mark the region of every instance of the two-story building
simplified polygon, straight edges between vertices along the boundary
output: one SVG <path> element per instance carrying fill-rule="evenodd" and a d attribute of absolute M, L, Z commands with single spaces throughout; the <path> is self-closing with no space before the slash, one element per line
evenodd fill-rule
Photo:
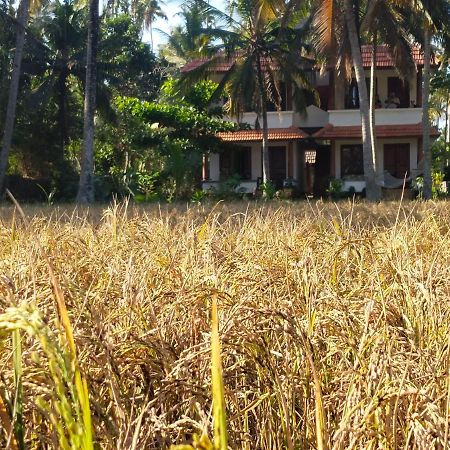
<path fill-rule="evenodd" d="M 288 180 L 294 183 L 305 193 L 323 194 L 332 178 L 344 180 L 344 191 L 352 187 L 358 192 L 364 189 L 361 125 L 361 119 L 356 81 L 337 76 L 334 70 L 330 69 L 322 73 L 317 70 L 313 75 L 313 83 L 320 96 L 320 107 L 309 105 L 305 115 L 294 110 L 290 86 L 283 86 L 284 92 L 281 111 L 268 111 L 269 133 L 269 154 L 270 178 L 278 189 Z M 414 49 L 413 55 L 417 70 L 411 79 L 403 80 L 399 77 L 387 48 L 380 45 L 377 50 L 375 81 L 377 99 L 375 113 L 377 174 L 383 174 L 385 170 L 394 177 L 401 179 L 416 170 L 422 158 L 422 138 L 421 77 L 423 65 L 423 56 L 418 48 Z M 242 190 L 253 193 L 262 176 L 262 134 L 255 112 L 246 112 L 239 118 L 240 122 L 249 124 L 251 129 L 218 134 L 222 139 L 240 145 L 236 150 L 210 155 L 204 159 L 203 176 L 203 189 L 211 189 L 235 173 L 240 176 Z M 362 46 L 362 55 L 368 83 L 370 74 L 371 46 Z M 227 64 L 215 68 L 214 79 L 227 71 Z M 194 61 L 185 67 L 185 71 L 194 68 L 199 62 Z M 431 128 L 431 137 L 437 137 L 439 133 L 436 128 Z"/>

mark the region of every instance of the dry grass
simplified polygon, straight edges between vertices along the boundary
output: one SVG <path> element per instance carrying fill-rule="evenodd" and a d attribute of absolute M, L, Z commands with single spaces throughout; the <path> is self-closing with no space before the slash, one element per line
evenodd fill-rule
<path fill-rule="evenodd" d="M 449 449 L 450 359 L 450 204 L 443 202 L 370 205 L 333 204 L 261 205 L 172 206 L 144 209 L 121 205 L 87 211 L 64 208 L 25 208 L 28 224 L 10 207 L 0 207 L 0 324 L 22 322 L 37 331 L 22 335 L 20 363 L 5 325 L 0 333 L 0 447 L 58 448 L 58 419 L 65 434 L 68 422 L 58 416 L 55 400 L 63 411 L 73 411 L 72 431 L 79 434 L 78 407 L 64 404 L 75 396 L 70 381 L 72 363 L 68 358 L 48 266 L 47 254 L 63 293 L 74 331 L 78 365 L 89 386 L 94 438 L 105 449 L 158 449 L 190 441 L 193 433 L 213 435 L 210 367 L 211 301 L 216 295 L 218 303 L 229 449 Z M 23 439 L 18 428 L 17 409 L 21 410 Z M 60 382 L 51 374 L 60 370 Z"/>

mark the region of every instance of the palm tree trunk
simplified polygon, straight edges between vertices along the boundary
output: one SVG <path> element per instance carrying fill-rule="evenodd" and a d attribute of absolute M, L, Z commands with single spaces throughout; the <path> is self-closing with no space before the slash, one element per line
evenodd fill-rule
<path fill-rule="evenodd" d="M 58 84 L 59 116 L 59 121 L 61 144 L 61 151 L 59 155 L 60 163 L 64 160 L 66 152 L 66 146 L 68 141 L 67 118 L 67 107 L 66 109 L 67 98 L 66 85 L 67 75 L 64 71 L 59 77 L 58 80 Z"/>
<path fill-rule="evenodd" d="M 374 161 L 374 150 L 371 144 L 370 133 L 370 118 L 368 97 L 362 58 L 359 42 L 359 38 L 356 26 L 356 18 L 354 13 L 352 0 L 345 0 L 344 6 L 345 12 L 345 21 L 347 26 L 351 48 L 352 58 L 358 87 L 359 95 L 361 117 L 362 133 L 363 156 L 364 174 L 366 186 L 366 196 L 369 201 L 379 201 L 381 197 L 381 189 L 376 183 Z"/>
<path fill-rule="evenodd" d="M 29 16 L 29 0 L 21 0 L 17 14 L 18 18 L 18 25 L 16 29 L 16 46 L 15 50 L 12 74 L 6 113 L 2 147 L 0 155 L 0 195 L 4 191 L 7 167 L 12 141 L 19 85 L 24 44 L 25 42 L 25 29 L 27 25 Z"/>
<path fill-rule="evenodd" d="M 423 198 L 427 200 L 432 198 L 432 187 L 431 164 L 430 130 L 429 105 L 430 77 L 431 42 L 431 31 L 429 26 L 425 23 L 424 38 L 424 60 L 422 88 L 422 106 L 423 150 L 423 161 L 424 175 Z"/>
<path fill-rule="evenodd" d="M 94 201 L 94 184 L 93 180 L 94 172 L 94 122 L 96 95 L 97 54 L 99 23 L 99 0 L 89 0 L 89 7 L 88 32 L 87 51 L 86 74 L 84 111 L 83 146 L 83 151 L 78 193 L 76 198 L 77 203 L 90 203 Z"/>
<path fill-rule="evenodd" d="M 447 91 L 445 98 L 445 129 L 444 127 L 445 133 L 444 138 L 445 146 L 445 150 L 447 147 L 448 139 L 448 135 L 449 115 L 449 109 L 450 95 L 450 91 Z"/>
<path fill-rule="evenodd" d="M 371 144 L 373 151 L 373 164 L 375 171 L 377 167 L 376 160 L 376 140 L 375 117 L 375 104 L 376 86 L 375 71 L 376 67 L 377 45 L 377 30 L 374 28 L 372 36 L 372 48 L 371 61 L 370 84 L 370 132 Z"/>
<path fill-rule="evenodd" d="M 268 124 L 267 111 L 267 94 L 264 87 L 261 60 L 259 56 L 257 58 L 257 73 L 259 90 L 260 96 L 262 119 L 262 175 L 263 183 L 266 184 L 269 180 L 270 175 L 269 156 Z"/>

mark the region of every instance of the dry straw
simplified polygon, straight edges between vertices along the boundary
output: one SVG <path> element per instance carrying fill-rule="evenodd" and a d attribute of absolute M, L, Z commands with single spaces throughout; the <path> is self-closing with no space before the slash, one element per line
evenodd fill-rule
<path fill-rule="evenodd" d="M 266 204 L 170 205 L 139 208 L 127 203 L 89 209 L 26 207 L 21 215 L 17 206 L 0 208 L 0 448 L 48 448 L 163 449 L 180 444 L 180 448 L 265 450 L 280 449 L 449 449 L 450 355 L 450 209 L 448 203 L 327 204 L 319 202 L 307 204 Z"/>

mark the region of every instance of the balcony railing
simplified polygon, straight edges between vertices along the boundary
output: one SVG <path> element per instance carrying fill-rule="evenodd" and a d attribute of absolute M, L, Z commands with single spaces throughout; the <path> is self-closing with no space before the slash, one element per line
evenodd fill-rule
<path fill-rule="evenodd" d="M 268 119 L 268 128 L 288 128 L 294 126 L 298 126 L 299 120 L 299 114 L 293 111 L 271 111 L 267 113 Z M 249 124 L 253 129 L 256 122 L 257 117 L 256 113 L 252 112 L 246 112 L 239 118 L 239 122 Z M 232 121 L 237 122 L 236 118 L 225 118 Z M 259 121 L 262 128 L 262 120 L 260 116 Z"/>
<path fill-rule="evenodd" d="M 375 109 L 375 125 L 397 125 L 416 124 L 422 121 L 422 108 L 409 108 L 387 109 Z M 361 116 L 359 108 L 358 110 L 333 110 L 329 111 L 329 123 L 335 126 L 355 126 L 361 124 Z"/>
<path fill-rule="evenodd" d="M 311 105 L 306 108 L 306 114 L 301 114 L 295 111 L 271 111 L 267 113 L 268 119 L 268 127 L 271 128 L 307 127 L 320 127 L 325 126 L 328 122 L 328 113 L 325 111 L 315 106 Z M 247 112 L 242 115 L 239 121 L 242 123 L 247 123 L 253 128 L 255 125 L 257 117 L 256 113 L 252 112 Z M 262 126 L 262 120 L 260 116 L 259 121 L 260 128 Z M 232 119 L 228 118 L 226 119 L 236 122 L 235 118 Z"/>

